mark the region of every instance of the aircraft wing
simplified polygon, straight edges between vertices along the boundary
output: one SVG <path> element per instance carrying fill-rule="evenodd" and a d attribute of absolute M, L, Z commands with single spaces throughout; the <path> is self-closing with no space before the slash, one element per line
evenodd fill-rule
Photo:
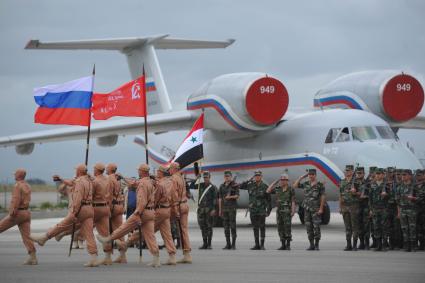
<path fill-rule="evenodd" d="M 37 143 L 55 142 L 59 141 L 85 139 L 87 134 L 87 127 L 75 126 L 72 126 L 55 129 L 21 134 L 10 136 L 0 137 L 0 147 L 16 146 L 16 151 L 20 154 L 30 154 Z M 104 144 L 97 142 L 102 145 L 110 146 L 115 144 L 119 134 L 140 134 L 144 132 L 144 118 L 126 118 L 124 119 L 102 122 L 92 123 L 91 128 L 91 137 L 98 138 L 105 138 Z M 155 133 L 176 130 L 189 129 L 197 117 L 188 111 L 178 111 L 151 115 L 147 117 L 148 129 L 149 133 Z M 108 137 L 113 139 L 108 141 Z M 115 143 L 112 142 L 115 137 Z"/>
<path fill-rule="evenodd" d="M 418 116 L 414 118 L 413 119 L 403 123 L 390 123 L 391 127 L 399 128 L 412 129 L 425 129 L 425 116 Z"/>

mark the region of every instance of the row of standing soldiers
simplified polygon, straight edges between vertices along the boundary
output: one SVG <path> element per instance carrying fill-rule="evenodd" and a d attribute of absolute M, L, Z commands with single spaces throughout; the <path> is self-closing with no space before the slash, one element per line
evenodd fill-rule
<path fill-rule="evenodd" d="M 289 183 L 288 174 L 283 174 L 269 186 L 262 181 L 262 171 L 256 171 L 250 180 L 238 184 L 232 176 L 232 171 L 224 171 L 224 181 L 218 189 L 210 182 L 210 172 L 203 172 L 204 182 L 198 184 L 194 183 L 190 184 L 192 189 L 199 189 L 198 208 L 198 223 L 202 232 L 203 244 L 199 249 L 211 249 L 211 242 L 213 231 L 214 216 L 222 216 L 226 245 L 223 249 L 236 249 L 236 240 L 237 236 L 236 227 L 237 201 L 239 197 L 239 190 L 247 190 L 249 197 L 249 207 L 250 219 L 253 226 L 254 239 L 255 243 L 251 250 L 265 250 L 264 244 L 266 235 L 265 222 L 272 210 L 271 194 L 276 194 L 276 216 L 279 236 L 282 244 L 279 250 L 290 250 L 290 244 L 292 240 L 291 227 L 292 218 L 295 212 L 295 191 Z M 304 199 L 303 203 L 305 224 L 310 245 L 306 250 L 319 250 L 321 216 L 324 212 L 325 200 L 325 186 L 316 179 L 316 169 L 309 169 L 308 173 L 298 178 L 294 184 L 294 188 L 301 188 L 304 192 Z M 307 177 L 308 181 L 300 182 Z"/>
<path fill-rule="evenodd" d="M 162 237 L 169 256 L 168 261 L 164 264 L 188 263 L 192 262 L 188 230 L 188 217 L 189 209 L 184 179 L 179 171 L 179 164 L 174 162 L 167 168 L 162 166 L 157 170 L 155 178 L 149 175 L 149 165 L 143 164 L 138 167 L 139 179 L 124 178 L 128 185 L 136 187 L 137 197 L 137 206 L 133 214 L 123 224 L 124 198 L 119 180 L 123 177 L 116 173 L 118 167 L 112 163 L 106 166 L 101 163 L 94 164 L 93 176 L 88 175 L 87 168 L 83 163 L 75 168 L 77 176 L 73 179 L 65 180 L 56 175 L 54 179 L 63 183 L 70 187 L 68 214 L 64 219 L 41 235 L 30 235 L 31 214 L 29 210 L 29 205 L 31 198 L 31 187 L 25 182 L 26 170 L 18 169 L 15 173 L 16 184 L 12 194 L 12 199 L 8 215 L 0 221 L 0 233 L 17 224 L 30 257 L 24 263 L 32 265 L 38 264 L 33 240 L 43 247 L 49 239 L 54 238 L 59 241 L 68 234 L 72 239 L 77 230 L 87 244 L 87 250 L 91 258 L 84 266 L 90 267 L 127 262 L 126 253 L 127 247 L 142 236 L 153 258 L 150 266 L 156 267 L 160 266 L 159 257 L 159 250 L 155 236 L 155 232 L 160 231 Z M 176 248 L 172 239 L 170 221 L 174 220 L 179 223 L 181 243 L 184 257 L 176 262 Z M 97 260 L 98 252 L 93 231 L 94 227 L 98 231 L 97 239 L 101 242 L 105 256 L 103 260 Z M 115 240 L 120 254 L 113 262 L 111 257 Z M 138 228 L 139 233 L 133 233 L 133 237 L 125 241 L 124 236 Z M 105 168 L 108 175 L 104 175 Z"/>
<path fill-rule="evenodd" d="M 373 248 L 377 251 L 399 249 L 403 248 L 407 251 L 417 251 L 419 241 L 419 249 L 424 250 L 425 246 L 425 195 L 424 170 L 416 170 L 415 174 L 409 169 L 397 169 L 390 167 L 385 169 L 373 167 L 369 167 L 369 176 L 365 178 L 364 168 L 347 165 L 345 171 L 345 177 L 340 184 L 340 212 L 343 216 L 345 227 L 347 244 L 344 250 L 352 250 Z M 372 245 L 370 246 L 370 238 L 372 238 Z M 361 243 L 357 246 L 359 239 Z"/>

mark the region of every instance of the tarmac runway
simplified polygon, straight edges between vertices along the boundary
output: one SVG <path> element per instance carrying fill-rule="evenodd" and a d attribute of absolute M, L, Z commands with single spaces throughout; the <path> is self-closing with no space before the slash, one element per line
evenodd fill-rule
<path fill-rule="evenodd" d="M 162 266 L 156 269 L 137 263 L 138 249 L 128 249 L 128 264 L 123 265 L 103 266 L 93 268 L 84 268 L 83 263 L 89 259 L 85 250 L 73 250 L 71 258 L 66 257 L 70 238 L 65 238 L 59 243 L 52 239 L 43 247 L 38 247 L 39 266 L 21 266 L 26 256 L 17 227 L 0 234 L 0 282 L 128 282 L 277 282 L 403 282 L 425 282 L 425 252 L 408 253 L 403 251 L 376 252 L 370 251 L 344 252 L 345 240 L 344 229 L 341 216 L 333 212 L 330 225 L 322 226 L 321 251 L 306 251 L 307 239 L 304 226 L 299 223 L 298 217 L 294 216 L 292 251 L 276 251 L 280 244 L 275 223 L 274 212 L 267 220 L 266 251 L 254 251 L 248 250 L 253 244 L 252 228 L 248 224 L 250 219 L 244 217 L 244 211 L 238 214 L 238 228 L 237 251 L 221 250 L 225 246 L 223 228 L 214 228 L 213 250 L 197 250 L 202 240 L 196 221 L 196 215 L 192 212 L 190 216 L 190 234 L 192 246 L 193 264 L 182 264 L 175 266 Z M 40 219 L 32 221 L 32 230 L 36 233 L 44 231 L 60 219 Z M 148 262 L 152 259 L 147 250 L 143 250 L 144 262 Z M 160 254 L 162 262 L 167 259 L 167 253 L 163 249 Z M 158 243 L 162 243 L 161 236 L 157 234 Z M 99 249 L 101 258 L 104 253 Z M 177 257 L 181 256 L 180 250 Z"/>

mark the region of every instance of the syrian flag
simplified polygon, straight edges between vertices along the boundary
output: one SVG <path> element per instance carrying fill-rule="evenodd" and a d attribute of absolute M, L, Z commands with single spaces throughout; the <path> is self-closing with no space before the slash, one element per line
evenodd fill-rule
<path fill-rule="evenodd" d="M 197 120 L 189 133 L 186 137 L 181 145 L 178 149 L 172 162 L 178 162 L 181 169 L 194 162 L 198 160 L 203 158 L 203 126 L 204 114 L 202 114 Z"/>

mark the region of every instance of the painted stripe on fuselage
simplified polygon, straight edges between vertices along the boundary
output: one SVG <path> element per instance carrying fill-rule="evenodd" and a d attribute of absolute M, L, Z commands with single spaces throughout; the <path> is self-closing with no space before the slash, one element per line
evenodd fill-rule
<path fill-rule="evenodd" d="M 354 99 L 348 96 L 338 95 L 340 96 L 330 96 L 330 97 L 314 99 L 314 106 L 316 107 L 334 105 L 343 104 L 347 106 L 352 109 L 355 109 L 364 110 L 358 102 Z"/>

